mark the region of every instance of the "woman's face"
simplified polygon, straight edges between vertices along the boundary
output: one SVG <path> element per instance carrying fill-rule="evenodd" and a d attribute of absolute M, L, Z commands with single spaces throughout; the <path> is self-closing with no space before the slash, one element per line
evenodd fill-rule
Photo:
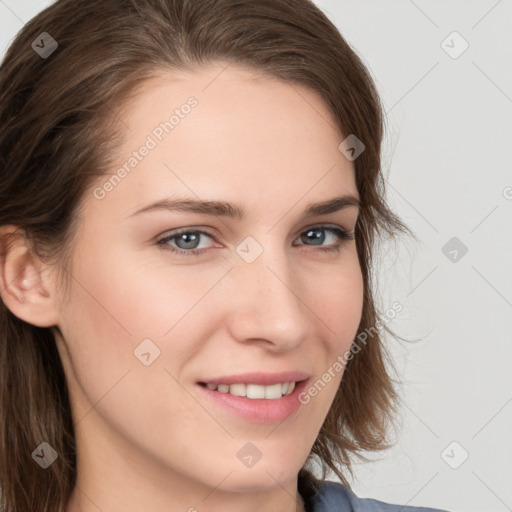
<path fill-rule="evenodd" d="M 164 74 L 151 80 L 119 116 L 126 127 L 126 139 L 108 176 L 99 180 L 84 200 L 83 219 L 72 254 L 70 298 L 60 307 L 57 340 L 69 385 L 78 442 L 79 482 L 92 489 L 94 481 L 112 486 L 117 479 L 152 488 L 203 489 L 231 492 L 254 492 L 293 487 L 331 405 L 344 372 L 334 363 L 347 351 L 356 335 L 362 312 L 363 283 L 354 240 L 338 238 L 336 229 L 354 232 L 359 208 L 350 204 L 329 213 L 318 211 L 305 215 L 310 206 L 344 196 L 358 197 L 353 165 L 337 148 L 343 139 L 321 98 L 305 88 L 272 80 L 235 65 L 214 64 L 192 73 Z M 275 383 L 298 382 L 292 394 L 281 398 L 243 398 L 235 394 L 280 396 L 283 389 Z M 304 393 L 330 369 L 330 376 L 307 403 Z M 204 383 L 225 385 L 212 391 Z M 181 202 L 181 209 L 171 209 L 173 202 Z"/>

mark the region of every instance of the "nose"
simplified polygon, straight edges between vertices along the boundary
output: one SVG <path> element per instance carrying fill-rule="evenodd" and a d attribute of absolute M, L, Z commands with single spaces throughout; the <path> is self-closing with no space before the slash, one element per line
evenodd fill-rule
<path fill-rule="evenodd" d="M 230 274 L 230 290 L 231 298 L 229 303 L 231 308 L 229 326 L 231 336 L 240 342 L 258 344 L 276 352 L 290 351 L 302 343 L 311 328 L 311 310 L 308 308 L 304 285 L 289 259 L 282 250 L 265 248 L 261 255 L 253 262 L 249 264 L 240 260 Z"/>

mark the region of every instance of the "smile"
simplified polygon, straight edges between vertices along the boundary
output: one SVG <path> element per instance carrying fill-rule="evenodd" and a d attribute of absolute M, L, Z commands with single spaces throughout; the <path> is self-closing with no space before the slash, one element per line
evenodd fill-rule
<path fill-rule="evenodd" d="M 246 397 L 250 399 L 278 399 L 283 397 L 283 396 L 291 394 L 295 388 L 295 381 L 292 382 L 278 383 L 271 385 L 265 385 L 237 383 L 231 385 L 210 383 L 202 385 L 213 391 L 217 391 L 221 393 L 228 394 L 235 396 Z"/>
<path fill-rule="evenodd" d="M 274 383 L 256 384 L 250 382 L 259 378 L 253 376 L 253 379 L 247 378 L 246 383 L 240 383 L 239 378 L 226 378 L 221 380 L 231 380 L 232 383 L 216 383 L 216 379 L 212 379 L 209 383 L 197 382 L 196 387 L 205 401 L 228 413 L 250 422 L 263 424 L 278 423 L 297 414 L 302 405 L 298 397 L 310 381 L 309 377 L 304 380 L 290 380 L 291 374 L 281 382 L 275 382 L 275 377 L 269 378 L 262 378 L 258 380 L 274 380 Z M 301 377 L 296 372 L 294 378 Z"/>

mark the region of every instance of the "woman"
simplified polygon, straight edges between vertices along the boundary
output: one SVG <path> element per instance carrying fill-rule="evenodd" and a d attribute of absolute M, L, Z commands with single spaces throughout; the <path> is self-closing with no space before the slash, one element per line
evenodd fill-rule
<path fill-rule="evenodd" d="M 1 379 L 0 478 L 3 511 L 251 511 L 412 510 L 355 496 L 348 483 L 353 456 L 389 447 L 386 435 L 399 400 L 388 371 L 371 284 L 372 253 L 377 236 L 409 232 L 386 205 L 380 165 L 382 113 L 375 87 L 365 67 L 323 13 L 308 0 L 114 0 L 59 0 L 26 24 L 9 48 L 0 70 L 0 115 Z M 312 476 L 314 458 L 322 465 L 322 481 Z M 328 468 L 342 483 L 324 481 Z"/>

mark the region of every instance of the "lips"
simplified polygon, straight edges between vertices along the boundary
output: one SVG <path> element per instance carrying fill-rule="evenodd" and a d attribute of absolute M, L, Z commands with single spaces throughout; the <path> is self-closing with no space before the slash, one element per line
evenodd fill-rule
<path fill-rule="evenodd" d="M 218 385 L 209 383 L 205 386 L 211 390 L 223 393 L 228 393 L 235 396 L 241 396 L 253 399 L 276 399 L 292 393 L 295 387 L 296 383 L 294 381 L 287 383 L 279 383 L 267 386 L 256 384 L 247 384 L 240 383 L 228 385 L 226 384 L 220 384 Z"/>
<path fill-rule="evenodd" d="M 224 376 L 204 380 L 196 383 L 201 396 L 213 405 L 240 418 L 253 423 L 272 423 L 281 422 L 295 414 L 301 406 L 298 396 L 306 386 L 310 376 L 308 373 L 300 371 L 288 371 L 277 373 L 265 373 L 261 372 Z M 239 384 L 244 385 L 246 389 L 256 388 L 260 393 L 263 387 L 266 395 L 268 390 L 272 391 L 268 397 L 258 396 L 237 396 L 229 392 L 225 392 L 227 387 L 238 389 Z M 276 388 L 286 383 L 293 383 L 293 385 L 286 393 L 279 397 L 272 388 Z"/>

